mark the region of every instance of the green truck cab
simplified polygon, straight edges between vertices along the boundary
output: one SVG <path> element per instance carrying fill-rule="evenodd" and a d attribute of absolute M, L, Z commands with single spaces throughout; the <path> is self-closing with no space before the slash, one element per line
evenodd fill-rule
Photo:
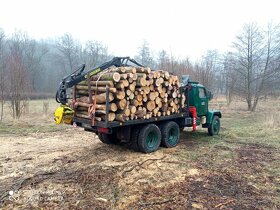
<path fill-rule="evenodd" d="M 216 110 L 209 110 L 209 102 L 213 97 L 212 93 L 204 86 L 200 84 L 197 82 L 192 82 L 188 77 L 186 80 L 185 78 L 185 83 L 182 87 L 187 100 L 185 102 L 185 108 L 188 109 L 188 107 L 195 107 L 196 109 L 196 114 L 197 118 L 196 121 L 196 125 L 202 125 L 203 128 L 208 128 L 208 134 L 212 136 L 212 135 L 216 135 L 219 133 L 220 127 L 220 119 L 222 116 L 221 112 Z"/>

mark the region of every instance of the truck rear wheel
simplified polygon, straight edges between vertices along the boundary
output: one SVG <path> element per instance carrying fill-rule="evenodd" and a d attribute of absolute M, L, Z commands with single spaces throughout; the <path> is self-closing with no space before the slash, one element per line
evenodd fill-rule
<path fill-rule="evenodd" d="M 116 136 L 117 135 L 111 134 L 107 134 L 99 133 L 98 136 L 101 142 L 105 143 L 106 144 L 118 144 L 119 142 L 119 141 Z"/>
<path fill-rule="evenodd" d="M 211 123 L 208 128 L 208 133 L 210 136 L 217 135 L 219 134 L 220 128 L 220 118 L 216 115 L 214 115 Z"/>
<path fill-rule="evenodd" d="M 169 148 L 174 147 L 179 143 L 180 129 L 177 123 L 173 121 L 169 121 L 171 122 L 166 122 L 166 123 L 162 125 L 161 129 L 162 133 L 162 145 L 165 147 Z"/>
<path fill-rule="evenodd" d="M 138 138 L 138 146 L 140 151 L 144 153 L 150 153 L 155 151 L 159 148 L 161 141 L 161 133 L 159 127 L 154 124 L 148 124 L 141 129 Z"/>

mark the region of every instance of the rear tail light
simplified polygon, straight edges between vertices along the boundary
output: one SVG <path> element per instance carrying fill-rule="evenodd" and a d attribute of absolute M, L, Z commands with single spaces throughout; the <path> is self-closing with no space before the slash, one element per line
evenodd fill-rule
<path fill-rule="evenodd" d="M 102 133 L 109 134 L 109 129 L 108 128 L 104 128 L 100 127 L 96 130 L 98 130 L 98 133 Z"/>

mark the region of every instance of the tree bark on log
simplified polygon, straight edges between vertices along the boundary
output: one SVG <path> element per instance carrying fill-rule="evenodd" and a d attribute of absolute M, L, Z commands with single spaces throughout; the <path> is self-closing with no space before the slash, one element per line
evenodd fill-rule
<path fill-rule="evenodd" d="M 97 95 L 93 95 L 92 97 L 92 101 L 95 101 L 96 98 L 96 103 L 101 104 L 106 102 L 106 93 L 104 93 Z M 77 98 L 77 101 L 86 103 L 90 103 L 89 97 L 83 96 L 84 97 Z M 112 93 L 109 93 L 109 102 L 112 102 L 114 99 L 114 97 Z"/>
<path fill-rule="evenodd" d="M 94 91 L 98 90 L 96 91 L 100 92 L 106 92 L 106 87 L 97 87 L 96 89 L 96 86 L 91 86 L 91 90 Z M 86 86 L 81 85 L 77 85 L 76 87 L 78 91 L 81 90 L 88 90 L 88 87 Z M 116 88 L 109 88 L 109 91 L 114 93 L 116 92 Z"/>
<path fill-rule="evenodd" d="M 113 81 L 90 81 L 90 85 L 92 86 L 96 86 L 96 83 L 98 87 L 100 86 L 104 86 L 108 85 L 110 87 L 114 87 L 114 85 Z M 83 82 L 78 83 L 78 85 L 85 86 L 87 86 L 88 85 L 86 81 L 81 81 Z"/>
<path fill-rule="evenodd" d="M 107 73 L 100 76 L 98 75 L 91 76 L 91 80 L 95 81 L 99 79 L 100 81 L 107 80 L 105 81 L 110 81 L 119 82 L 119 81 L 121 77 L 119 73 L 117 72 L 110 72 L 112 73 Z"/>

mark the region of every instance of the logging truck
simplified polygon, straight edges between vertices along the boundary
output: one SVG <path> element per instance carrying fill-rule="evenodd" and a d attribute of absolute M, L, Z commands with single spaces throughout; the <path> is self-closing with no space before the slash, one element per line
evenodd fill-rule
<path fill-rule="evenodd" d="M 133 150 L 145 153 L 150 153 L 156 151 L 161 145 L 168 148 L 174 147 L 179 143 L 180 137 L 180 132 L 186 127 L 191 127 L 194 132 L 197 126 L 202 125 L 203 128 L 207 128 L 210 136 L 219 134 L 220 128 L 220 119 L 222 115 L 220 111 L 208 109 L 208 103 L 212 96 L 211 92 L 204 86 L 196 82 L 191 81 L 190 76 L 183 75 L 180 82 L 178 77 L 162 70 L 152 70 L 148 67 L 145 67 L 129 57 L 114 57 L 113 59 L 99 66 L 84 72 L 86 66 L 83 65 L 71 74 L 63 78 L 56 94 L 56 101 L 62 105 L 54 112 L 56 124 L 64 123 L 82 127 L 86 131 L 95 133 L 104 144 L 118 144 L 123 143 L 129 145 Z"/>

